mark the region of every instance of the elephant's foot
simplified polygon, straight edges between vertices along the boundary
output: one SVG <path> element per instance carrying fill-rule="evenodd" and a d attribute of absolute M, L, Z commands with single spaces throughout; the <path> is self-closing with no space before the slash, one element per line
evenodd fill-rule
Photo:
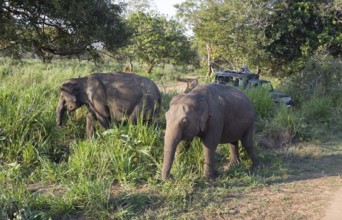
<path fill-rule="evenodd" d="M 261 165 L 258 161 L 257 163 L 253 163 L 251 168 L 254 170 L 259 170 L 261 167 Z"/>
<path fill-rule="evenodd" d="M 163 182 L 172 181 L 174 179 L 172 174 L 170 174 L 167 176 L 162 177 Z"/>
<path fill-rule="evenodd" d="M 205 175 L 205 177 L 209 179 L 216 179 L 218 176 L 218 172 L 212 168 L 210 167 L 206 167 L 206 165 L 204 169 Z"/>

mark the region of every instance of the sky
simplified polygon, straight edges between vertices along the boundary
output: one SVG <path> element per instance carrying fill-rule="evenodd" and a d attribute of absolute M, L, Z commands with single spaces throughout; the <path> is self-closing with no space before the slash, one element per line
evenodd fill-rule
<path fill-rule="evenodd" d="M 185 0 L 154 0 L 154 1 L 156 5 L 158 10 L 161 14 L 165 14 L 169 16 L 174 16 L 176 14 L 176 10 L 173 6 L 173 5 L 178 4 L 183 2 Z"/>

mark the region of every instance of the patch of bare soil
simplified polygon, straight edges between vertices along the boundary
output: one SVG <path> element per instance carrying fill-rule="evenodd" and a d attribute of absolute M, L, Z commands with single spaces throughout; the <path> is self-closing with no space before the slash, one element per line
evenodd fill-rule
<path fill-rule="evenodd" d="M 324 216 L 323 220 L 341 220 L 342 218 L 342 188 L 340 188 L 340 190 L 334 193 L 334 197 L 332 201 L 331 200 L 330 205 L 326 211 L 325 215 Z"/>
<path fill-rule="evenodd" d="M 240 193 L 229 195 L 229 199 L 215 208 L 215 213 L 213 213 L 209 210 L 203 214 L 203 219 L 288 219 L 322 219 L 326 212 L 326 209 L 337 188 L 342 185 L 342 179 L 339 177 L 333 176 L 335 177 L 323 177 L 315 179 L 302 180 L 289 183 L 271 185 L 268 187 L 254 189 L 248 192 L 244 192 L 242 196 Z"/>
<path fill-rule="evenodd" d="M 258 145 L 266 149 L 277 149 L 282 148 L 292 143 L 293 142 L 293 138 L 291 137 L 290 132 L 284 129 L 273 129 L 273 130 L 266 132 L 268 133 L 258 135 L 257 137 L 258 141 Z"/>

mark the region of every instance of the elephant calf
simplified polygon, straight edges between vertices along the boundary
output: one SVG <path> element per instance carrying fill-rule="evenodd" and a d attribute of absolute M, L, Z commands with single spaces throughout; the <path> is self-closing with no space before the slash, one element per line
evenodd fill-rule
<path fill-rule="evenodd" d="M 126 118 L 133 123 L 137 122 L 138 117 L 142 116 L 144 121 L 151 120 L 153 116 L 159 114 L 161 103 L 161 95 L 159 89 L 152 80 L 132 73 L 95 73 L 88 76 L 79 78 L 73 78 L 63 83 L 60 88 L 61 92 L 56 112 L 57 113 L 56 122 L 61 127 L 64 111 L 71 112 L 84 105 L 88 108 L 89 112 L 87 116 L 87 137 L 93 137 L 94 128 L 92 118 L 94 117 L 99 123 L 102 128 L 107 129 L 112 121 L 118 121 Z"/>
<path fill-rule="evenodd" d="M 166 126 L 164 142 L 164 156 L 162 172 L 162 177 L 165 182 L 168 179 L 177 146 L 181 140 L 185 140 L 190 141 L 196 136 L 200 137 L 203 144 L 203 149 L 205 161 L 204 167 L 205 175 L 209 178 L 215 178 L 216 176 L 214 155 L 218 144 L 225 143 L 230 143 L 230 165 L 238 163 L 239 159 L 238 148 L 238 140 L 241 140 L 243 146 L 246 150 L 253 163 L 253 166 L 259 166 L 259 161 L 254 151 L 253 144 L 254 114 L 252 105 L 248 98 L 238 89 L 233 87 L 217 84 L 206 85 L 198 86 L 189 93 L 173 97 L 170 103 L 170 107 L 166 114 Z"/>

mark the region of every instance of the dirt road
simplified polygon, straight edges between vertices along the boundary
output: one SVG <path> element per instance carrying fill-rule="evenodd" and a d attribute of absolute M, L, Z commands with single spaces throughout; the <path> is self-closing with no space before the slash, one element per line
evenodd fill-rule
<path fill-rule="evenodd" d="M 342 188 L 339 189 L 341 190 L 339 190 L 334 194 L 334 198 L 332 200 L 330 205 L 327 209 L 324 217 L 323 220 L 341 220 L 342 218 Z"/>

